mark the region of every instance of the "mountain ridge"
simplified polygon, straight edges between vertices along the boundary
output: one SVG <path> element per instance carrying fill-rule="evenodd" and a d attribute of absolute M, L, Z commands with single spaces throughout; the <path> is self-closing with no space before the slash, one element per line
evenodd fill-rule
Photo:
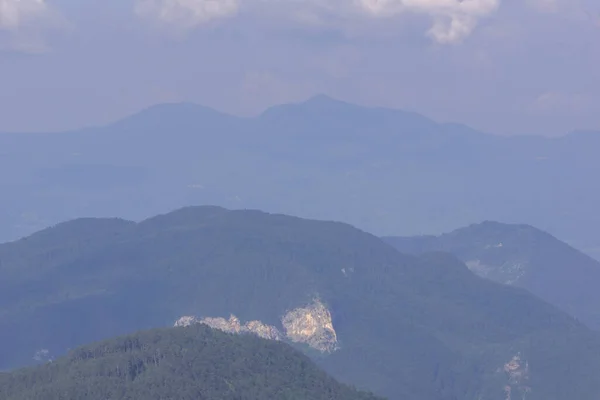
<path fill-rule="evenodd" d="M 188 399 L 249 399 L 282 398 L 298 400 L 303 398 L 320 399 L 376 399 L 375 396 L 355 391 L 338 383 L 321 371 L 304 355 L 286 345 L 248 336 L 234 336 L 212 330 L 203 324 L 185 328 L 158 329 L 110 339 L 72 350 L 66 356 L 45 365 L 4 374 L 0 373 L 0 394 L 4 400 L 48 400 L 69 398 L 106 399 L 128 398 L 161 399 L 169 398 Z"/>
<path fill-rule="evenodd" d="M 285 106 L 281 118 L 238 118 L 211 110 L 205 118 L 205 108 L 188 104 L 157 106 L 137 116 L 137 121 L 56 135 L 0 135 L 0 181 L 5 193 L 0 202 L 0 241 L 13 240 L 60 221 L 84 215 L 138 220 L 186 205 L 219 204 L 229 208 L 256 208 L 302 217 L 343 221 L 379 235 L 410 235 L 423 232 L 440 233 L 471 222 L 488 219 L 531 224 L 560 237 L 589 253 L 600 246 L 595 236 L 600 219 L 595 209 L 600 193 L 588 180 L 600 166 L 593 150 L 596 140 L 590 134 L 579 138 L 503 137 L 481 133 L 459 124 L 439 123 L 421 116 L 396 110 L 358 106 L 319 96 L 307 102 Z M 581 193 L 576 202 L 568 193 Z"/>
<path fill-rule="evenodd" d="M 185 316 L 196 316 L 220 324 L 229 320 L 233 329 L 243 331 L 272 326 L 337 379 L 394 399 L 451 400 L 455 398 L 505 400 L 504 386 L 511 385 L 514 394 L 533 388 L 531 400 L 561 400 L 570 393 L 587 400 L 600 393 L 600 383 L 586 378 L 600 369 L 600 361 L 593 357 L 593 349 L 600 348 L 600 337 L 576 320 L 525 291 L 475 277 L 457 257 L 442 252 L 420 256 L 404 255 L 377 237 L 343 223 L 316 221 L 256 211 L 228 210 L 216 207 L 189 207 L 137 224 L 108 223 L 102 237 L 89 246 L 84 233 L 91 230 L 53 231 L 80 241 L 57 249 L 32 240 L 29 248 L 12 242 L 0 246 L 0 308 L 6 311 L 0 315 L 0 369 L 31 362 L 31 357 L 45 348 L 54 356 L 76 346 L 120 334 L 174 324 Z M 514 365 L 517 371 L 529 364 L 530 382 L 510 380 Z M 17 268 L 31 273 L 17 278 L 6 273 Z M 48 243 L 61 243 L 58 237 L 50 237 Z M 335 337 L 335 344 L 321 340 Z M 12 262 L 3 255 L 13 254 Z M 321 328 L 320 336 L 310 337 Z"/>
<path fill-rule="evenodd" d="M 437 236 L 432 235 L 416 237 L 387 237 L 383 239 L 394 246 L 400 251 L 411 254 L 433 251 L 446 251 L 454 254 L 469 266 L 472 271 L 481 276 L 494 281 L 523 288 L 564 310 L 595 329 L 600 329 L 600 314 L 596 311 L 600 305 L 600 298 L 594 284 L 600 280 L 600 262 L 577 250 L 548 233 L 527 224 L 505 224 L 493 221 L 484 221 Z"/>

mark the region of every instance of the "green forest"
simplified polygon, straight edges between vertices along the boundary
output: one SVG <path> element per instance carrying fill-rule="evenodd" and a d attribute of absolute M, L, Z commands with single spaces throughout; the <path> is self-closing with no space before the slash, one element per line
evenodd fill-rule
<path fill-rule="evenodd" d="M 64 355 L 69 349 L 134 332 L 173 325 L 181 316 L 222 317 L 236 316 L 242 321 L 259 321 L 274 326 L 287 336 L 281 320 L 289 311 L 309 305 L 317 297 L 330 313 L 339 346 L 332 354 L 323 354 L 293 343 L 337 381 L 354 385 L 392 399 L 443 400 L 506 400 L 506 386 L 511 388 L 513 400 L 526 393 L 528 400 L 599 399 L 600 381 L 594 377 L 600 369 L 600 336 L 564 312 L 523 290 L 482 279 L 471 272 L 457 257 L 443 253 L 430 253 L 417 256 L 404 255 L 377 237 L 342 223 L 315 221 L 254 211 L 232 211 L 215 207 L 188 207 L 136 223 L 113 219 L 81 219 L 58 225 L 21 240 L 0 245 L 0 369 L 5 370 L 31 365 L 39 349 L 47 349 L 52 357 Z M 16 373 L 3 381 L 1 399 L 33 399 L 37 393 L 48 393 L 61 385 L 72 388 L 74 399 L 85 398 L 88 388 L 98 388 L 103 398 L 127 398 L 105 392 L 115 383 L 126 394 L 145 400 L 149 387 L 156 391 L 189 390 L 185 384 L 163 387 L 186 377 L 188 355 L 171 363 L 149 351 L 146 358 L 119 361 L 122 355 L 89 359 L 75 354 L 44 369 Z M 517 355 L 520 359 L 515 371 L 505 369 Z M 281 363 L 278 374 L 295 364 Z M 272 388 L 305 387 L 288 384 Z M 265 380 L 258 375 L 253 382 Z M 214 382 L 228 386 L 222 379 Z M 43 394 L 42 399 L 57 398 Z"/>
<path fill-rule="evenodd" d="M 76 399 L 97 400 L 198 400 L 202 399 L 253 400 L 281 399 L 286 400 L 376 400 L 375 396 L 360 392 L 339 383 L 322 371 L 306 356 L 283 343 L 261 339 L 252 335 L 231 335 L 198 324 L 190 327 L 149 330 L 101 342 L 76 349 L 57 361 L 41 366 L 0 374 L 0 399 L 5 400 L 72 400 Z"/>

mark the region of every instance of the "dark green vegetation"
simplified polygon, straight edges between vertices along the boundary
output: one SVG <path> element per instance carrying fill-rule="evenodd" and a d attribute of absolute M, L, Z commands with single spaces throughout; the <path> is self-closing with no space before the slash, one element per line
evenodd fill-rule
<path fill-rule="evenodd" d="M 195 204 L 218 204 L 226 207 L 262 209 L 304 217 L 343 221 L 380 235 L 409 235 L 446 232 L 459 226 L 488 219 L 531 224 L 565 239 L 576 247 L 600 257 L 598 237 L 600 192 L 593 178 L 600 169 L 600 134 L 574 133 L 560 139 L 491 136 L 457 124 L 440 124 L 418 115 L 400 111 L 364 108 L 318 96 L 304 103 L 275 107 L 256 118 L 237 118 L 189 104 L 159 105 L 112 125 L 69 133 L 18 135 L 0 134 L 0 241 L 16 239 L 55 223 L 83 216 L 116 216 L 137 220 L 183 206 Z"/>
<path fill-rule="evenodd" d="M 57 355 L 75 346 L 145 328 L 170 325 L 182 315 L 227 316 L 232 312 L 244 321 L 257 319 L 282 329 L 280 319 L 289 309 L 304 306 L 317 296 L 330 310 L 341 349 L 329 355 L 308 353 L 335 378 L 395 399 L 443 400 L 468 399 L 505 400 L 508 385 L 515 399 L 528 390 L 527 400 L 596 400 L 600 395 L 600 337 L 564 313 L 524 291 L 475 277 L 457 258 L 440 252 L 416 256 L 403 255 L 380 239 L 344 224 L 313 221 L 252 211 L 231 211 L 214 207 L 185 208 L 137 224 L 119 220 L 75 220 L 41 232 L 22 240 L 0 246 L 0 369 L 31 363 L 34 353 L 44 348 Z M 521 359 L 507 365 L 517 355 Z"/>
<path fill-rule="evenodd" d="M 0 397 L 4 400 L 53 400 L 70 399 L 107 400 L 217 400 L 221 399 L 240 400 L 269 400 L 273 399 L 292 400 L 376 400 L 374 396 L 355 391 L 339 383 L 317 368 L 310 359 L 287 345 L 277 342 L 260 339 L 251 335 L 235 336 L 213 330 L 203 325 L 147 331 L 78 348 L 56 362 L 7 374 L 0 374 Z"/>
<path fill-rule="evenodd" d="M 481 276 L 498 282 L 524 288 L 546 301 L 559 307 L 594 329 L 600 329 L 600 263 L 547 233 L 527 225 L 511 225 L 492 222 L 486 222 L 466 227 L 440 236 L 402 237 L 388 237 L 383 239 L 404 253 L 419 254 L 434 251 L 445 251 L 453 254 L 462 260 L 472 271 Z"/>

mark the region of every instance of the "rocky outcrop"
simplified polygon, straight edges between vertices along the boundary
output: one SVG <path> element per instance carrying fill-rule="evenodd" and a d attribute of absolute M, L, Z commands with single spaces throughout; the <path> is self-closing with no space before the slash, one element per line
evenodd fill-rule
<path fill-rule="evenodd" d="M 282 324 L 285 330 L 286 336 L 292 341 L 298 343 L 304 343 L 315 349 L 324 353 L 329 353 L 338 349 L 338 343 L 336 331 L 334 329 L 331 315 L 328 309 L 318 300 L 314 300 L 308 307 L 297 308 L 286 313 L 282 320 Z"/>
<path fill-rule="evenodd" d="M 42 363 L 51 362 L 53 361 L 53 358 L 50 353 L 48 349 L 41 349 L 35 352 L 33 359 L 34 361 Z"/>
<path fill-rule="evenodd" d="M 200 322 L 196 317 L 192 316 L 183 316 L 176 321 L 174 325 L 176 327 L 186 327 Z"/>
<path fill-rule="evenodd" d="M 255 321 L 250 321 L 245 324 L 245 328 L 248 332 L 252 332 L 260 337 L 267 339 L 276 340 L 283 340 L 284 336 L 281 333 L 276 327 L 262 323 L 261 321 Z"/>
<path fill-rule="evenodd" d="M 229 319 L 218 317 L 215 318 L 209 317 L 201 319 L 191 316 L 186 316 L 182 317 L 175 322 L 175 326 L 187 326 L 198 323 L 206 324 L 212 328 L 221 330 L 221 331 L 240 334 L 245 333 L 250 333 L 266 339 L 275 340 L 282 340 L 283 336 L 279 330 L 276 327 L 265 324 L 260 321 L 250 321 L 242 325 L 240 321 L 235 315 L 231 315 Z"/>
<path fill-rule="evenodd" d="M 513 261 L 507 261 L 497 265 L 486 264 L 477 259 L 473 260 L 470 260 L 465 263 L 470 270 L 481 277 L 508 285 L 517 285 L 526 272 L 528 267 L 527 262 Z"/>
<path fill-rule="evenodd" d="M 183 316 L 176 321 L 174 326 L 183 327 L 198 323 L 206 324 L 212 328 L 231 333 L 250 333 L 266 339 L 277 340 L 287 339 L 295 343 L 303 343 L 323 353 L 331 353 L 339 348 L 337 335 L 333 325 L 331 314 L 320 300 L 315 300 L 306 307 L 300 307 L 286 312 L 281 321 L 285 334 L 275 327 L 256 320 L 247 322 L 243 324 L 235 315 L 231 315 L 228 319 L 217 317 L 198 318 L 193 316 Z"/>
<path fill-rule="evenodd" d="M 507 375 L 508 381 L 504 389 L 506 397 L 506 400 L 525 400 L 531 389 L 527 384 L 529 377 L 529 364 L 521 358 L 521 354 L 518 353 L 508 362 L 504 365 L 503 372 Z"/>

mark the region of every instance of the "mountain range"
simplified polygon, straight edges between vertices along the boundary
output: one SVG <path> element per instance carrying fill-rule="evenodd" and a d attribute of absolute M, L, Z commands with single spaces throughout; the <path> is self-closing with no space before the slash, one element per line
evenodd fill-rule
<path fill-rule="evenodd" d="M 184 208 L 135 223 L 120 219 L 85 218 L 59 224 L 20 240 L 0 245 L 0 369 L 9 369 L 51 359 L 84 344 L 144 329 L 170 326 L 191 328 L 207 325 L 231 333 L 250 334 L 291 345 L 304 352 L 336 379 L 393 399 L 447 400 L 464 399 L 593 400 L 600 396 L 600 357 L 600 334 L 523 289 L 491 281 L 475 275 L 457 257 L 441 252 L 405 256 L 380 238 L 343 223 L 318 221 L 248 210 L 235 211 L 209 206 Z M 69 375 L 70 367 L 62 360 L 57 368 Z"/>
<path fill-rule="evenodd" d="M 525 136 L 503 137 L 485 134 L 458 124 L 438 123 L 420 115 L 398 110 L 362 107 L 318 95 L 302 103 L 274 106 L 255 118 L 239 118 L 189 103 L 158 105 L 109 125 L 62 133 L 0 134 L 0 241 L 18 239 L 52 224 L 82 216 L 114 217 L 139 220 L 183 206 L 217 204 L 232 208 L 263 209 L 302 217 L 343 221 L 379 235 L 402 235 L 437 234 L 483 220 L 530 224 L 553 234 L 598 259 L 600 255 L 598 238 L 600 191 L 593 178 L 600 165 L 595 149 L 600 147 L 600 134 L 579 131 L 559 138 Z"/>
<path fill-rule="evenodd" d="M 597 287 L 600 280 L 600 263 L 547 233 L 528 225 L 520 224 L 516 225 L 488 221 L 479 224 L 475 224 L 438 236 L 398 237 L 387 237 L 383 239 L 402 252 L 410 254 L 420 254 L 435 251 L 449 252 L 465 262 L 471 271 L 482 277 L 501 283 L 526 289 L 540 298 L 562 309 L 596 330 L 600 330 L 600 292 Z"/>

